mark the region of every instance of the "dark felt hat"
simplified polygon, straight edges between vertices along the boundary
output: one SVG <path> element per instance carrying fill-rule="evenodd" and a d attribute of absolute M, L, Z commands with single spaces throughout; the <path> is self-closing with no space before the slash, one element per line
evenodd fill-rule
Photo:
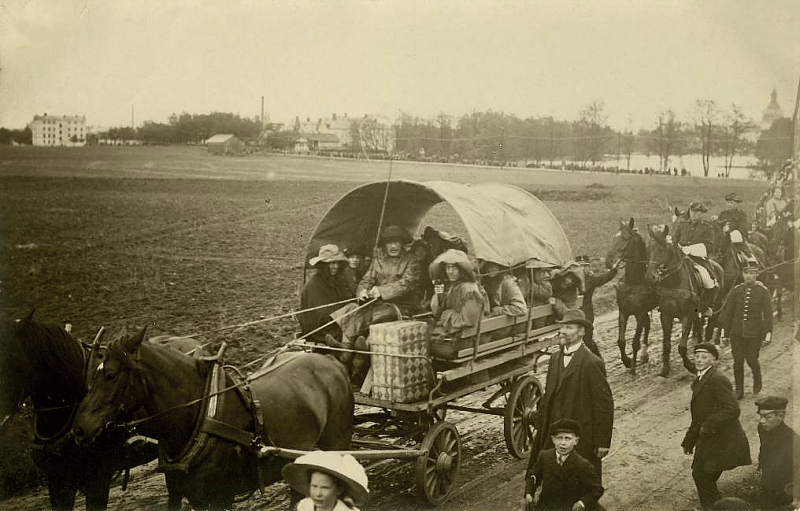
<path fill-rule="evenodd" d="M 719 353 L 717 348 L 714 344 L 708 343 L 698 343 L 694 348 L 694 353 L 701 352 L 706 352 L 712 355 L 717 359 L 719 358 Z"/>
<path fill-rule="evenodd" d="M 355 255 L 365 256 L 367 252 L 365 244 L 361 243 L 353 243 L 353 244 L 346 246 L 343 251 L 345 255 L 349 257 Z"/>
<path fill-rule="evenodd" d="M 741 200 L 736 193 L 731 193 L 725 196 L 725 201 L 730 201 L 739 203 L 742 202 Z"/>
<path fill-rule="evenodd" d="M 586 319 L 584 312 L 580 309 L 570 309 L 565 311 L 562 319 L 557 321 L 557 323 L 562 324 L 577 324 L 589 329 L 593 329 L 593 324 Z"/>
<path fill-rule="evenodd" d="M 575 258 L 575 262 L 579 263 L 578 264 L 586 266 L 591 264 L 591 262 L 588 256 L 586 255 L 580 255 Z"/>
<path fill-rule="evenodd" d="M 574 434 L 579 437 L 581 433 L 581 428 L 579 423 L 572 419 L 565 418 L 554 421 L 550 429 L 550 434 L 554 435 L 565 432 Z"/>
<path fill-rule="evenodd" d="M 408 233 L 407 230 L 402 227 L 395 225 L 390 225 L 383 228 L 380 234 L 380 239 L 381 243 L 394 240 L 398 240 L 406 243 L 411 241 L 411 237 Z"/>
<path fill-rule="evenodd" d="M 788 403 L 788 399 L 780 396 L 766 396 L 755 401 L 759 413 L 763 411 L 767 412 L 776 411 L 785 411 Z"/>
<path fill-rule="evenodd" d="M 689 207 L 689 211 L 692 211 L 707 212 L 707 207 L 701 203 L 697 202 L 692 202 Z"/>

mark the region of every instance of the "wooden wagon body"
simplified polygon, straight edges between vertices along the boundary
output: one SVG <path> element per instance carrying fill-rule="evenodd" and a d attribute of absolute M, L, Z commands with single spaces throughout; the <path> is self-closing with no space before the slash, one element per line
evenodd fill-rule
<path fill-rule="evenodd" d="M 399 350 L 374 350 L 371 354 L 373 371 L 388 357 L 395 357 L 425 368 L 426 387 L 414 400 L 403 394 L 402 383 L 398 384 L 398 393 L 374 392 L 375 380 L 369 376 L 361 388 L 353 391 L 356 404 L 354 450 L 348 452 L 359 459 L 415 459 L 415 479 L 420 495 L 433 505 L 442 504 L 455 490 L 461 462 L 461 441 L 456 425 L 446 420 L 447 410 L 454 410 L 503 416 L 505 440 L 510 453 L 521 459 L 530 451 L 534 433 L 534 419 L 543 390 L 534 373 L 538 360 L 550 347 L 559 344 L 552 305 L 528 307 L 528 315 L 490 317 L 455 336 L 431 341 L 430 328 L 417 335 L 415 351 L 406 354 Z M 318 225 L 308 245 L 306 262 L 325 244 L 373 243 L 381 225 L 399 224 L 418 229 L 426 213 L 437 203 L 446 202 L 453 208 L 466 228 L 472 256 L 510 268 L 523 266 L 532 260 L 558 267 L 572 259 L 571 248 L 561 227 L 550 211 L 530 193 L 512 186 L 492 183 L 474 185 L 440 182 L 391 181 L 366 184 L 351 191 L 332 207 Z M 480 407 L 459 405 L 459 400 L 490 387 L 497 389 Z M 303 452 L 271 447 L 268 452 L 290 457 L 299 456 Z M 382 323 L 379 328 L 403 328 L 402 322 Z M 323 348 L 312 343 L 305 343 L 309 350 Z M 407 322 L 410 328 L 419 329 L 418 322 Z"/>

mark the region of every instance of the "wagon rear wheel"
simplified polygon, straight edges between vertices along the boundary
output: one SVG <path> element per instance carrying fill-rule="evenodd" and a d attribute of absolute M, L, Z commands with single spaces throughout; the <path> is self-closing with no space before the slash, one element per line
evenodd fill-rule
<path fill-rule="evenodd" d="M 415 482 L 420 495 L 433 505 L 439 505 L 446 501 L 456 487 L 456 481 L 460 470 L 461 458 L 461 439 L 455 426 L 451 423 L 444 421 L 434 424 L 425 435 L 421 445 L 421 449 L 427 451 L 426 455 L 421 456 L 416 460 Z"/>
<path fill-rule="evenodd" d="M 504 420 L 504 435 L 507 447 L 510 453 L 517 458 L 525 458 L 530 451 L 535 431 L 535 415 L 538 410 L 538 406 L 543 394 L 541 383 L 532 375 L 528 375 L 517 380 L 512 387 L 505 407 Z"/>

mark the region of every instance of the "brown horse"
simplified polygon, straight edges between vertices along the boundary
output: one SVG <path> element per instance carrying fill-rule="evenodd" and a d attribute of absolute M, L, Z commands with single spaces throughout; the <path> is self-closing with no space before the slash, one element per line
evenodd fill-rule
<path fill-rule="evenodd" d="M 625 268 L 623 279 L 616 287 L 616 294 L 618 309 L 618 345 L 623 364 L 635 375 L 637 366 L 637 355 L 640 348 L 640 339 L 644 346 L 640 361 L 646 364 L 649 360 L 648 352 L 651 323 L 649 312 L 658 305 L 658 299 L 653 285 L 645 280 L 645 274 L 647 263 L 647 249 L 642 237 L 634 226 L 634 221 L 632 217 L 627 223 L 620 219 L 619 230 L 615 234 L 610 248 L 606 256 L 606 267 L 611 268 L 618 265 Z M 636 327 L 632 343 L 632 356 L 628 357 L 626 350 L 626 335 L 627 323 L 630 316 L 636 318 Z"/>
<path fill-rule="evenodd" d="M 124 447 L 127 437 L 122 431 L 110 432 L 100 437 L 94 445 L 87 447 L 77 446 L 70 436 L 74 415 L 87 390 L 86 371 L 93 363 L 89 351 L 61 327 L 35 322 L 32 312 L 19 322 L 3 321 L 0 334 L 0 427 L 26 398 L 30 397 L 34 413 L 32 459 L 46 476 L 51 508 L 58 510 L 73 510 L 78 489 L 84 494 L 87 510 L 106 510 L 108 502 L 110 485 L 117 472 L 155 459 L 155 452 L 132 453 Z"/>
<path fill-rule="evenodd" d="M 136 424 L 141 432 L 159 440 L 161 468 L 166 471 L 168 486 L 177 493 L 169 499 L 169 510 L 181 509 L 181 495 L 187 497 L 194 509 L 226 509 L 231 507 L 236 496 L 281 479 L 280 470 L 289 460 L 260 458 L 257 452 L 262 443 L 303 450 L 321 449 L 342 450 L 350 448 L 354 403 L 347 375 L 341 365 L 325 355 L 285 353 L 245 380 L 239 380 L 222 370 L 218 363 L 195 359 L 157 345 L 142 342 L 143 331 L 131 339 L 122 339 L 109 345 L 105 359 L 94 374 L 90 391 L 79 409 L 73 431 L 78 442 L 89 443 L 111 422 L 130 420 L 130 413 L 141 409 L 149 416 Z"/>
<path fill-rule="evenodd" d="M 648 225 L 651 240 L 647 247 L 648 261 L 646 277 L 649 281 L 656 283 L 663 337 L 662 370 L 660 375 L 666 377 L 670 372 L 669 360 L 671 345 L 671 336 L 674 319 L 678 318 L 683 326 L 679 347 L 679 353 L 687 370 L 695 373 L 694 363 L 688 358 L 687 341 L 693 327 L 698 340 L 702 331 L 702 319 L 699 312 L 700 296 L 703 290 L 702 285 L 693 278 L 692 262 L 668 236 L 669 230 L 668 225 L 658 230 Z M 722 269 L 716 261 L 708 260 L 720 288 L 724 287 L 724 277 Z M 717 292 L 714 305 L 718 308 L 718 303 L 721 293 Z"/>

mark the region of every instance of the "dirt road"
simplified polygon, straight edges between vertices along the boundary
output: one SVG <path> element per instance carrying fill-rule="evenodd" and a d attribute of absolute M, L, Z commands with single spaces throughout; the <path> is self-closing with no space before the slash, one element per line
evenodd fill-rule
<path fill-rule="evenodd" d="M 696 494 L 690 473 L 691 457 L 682 454 L 680 443 L 689 422 L 688 406 L 692 376 L 683 369 L 674 347 L 672 361 L 673 373 L 666 379 L 658 376 L 660 365 L 660 328 L 651 333 L 650 363 L 642 366 L 634 379 L 621 364 L 616 346 L 617 330 L 615 314 L 607 314 L 597 318 L 598 343 L 607 362 L 608 374 L 615 400 L 615 425 L 611 451 L 604 463 L 604 483 L 608 490 L 602 500 L 607 509 L 616 511 L 671 510 L 691 509 L 697 505 Z M 464 457 L 458 488 L 449 501 L 440 508 L 444 511 L 513 510 L 519 508 L 524 462 L 510 457 L 504 444 L 501 418 L 450 411 L 447 420 L 455 422 L 463 440 Z M 372 496 L 363 510 L 382 510 L 414 511 L 428 508 L 414 493 L 412 464 L 389 460 L 368 466 Z M 773 342 L 762 350 L 765 387 L 762 394 L 776 393 L 790 396 L 794 374 L 800 374 L 800 359 L 797 355 L 792 321 L 788 318 L 776 325 Z M 112 490 L 110 509 L 124 511 L 166 509 L 166 494 L 162 476 L 154 471 L 154 463 L 135 470 L 128 491 L 122 492 L 118 483 Z M 286 486 L 276 483 L 263 496 L 258 494 L 236 506 L 237 510 L 271 511 L 286 508 L 288 504 Z M 748 466 L 724 473 L 719 482 L 724 495 L 746 495 L 751 489 L 755 466 Z M 755 411 L 749 373 L 746 368 L 748 394 L 740 403 L 742 407 L 741 421 L 749 437 L 753 459 L 757 458 L 758 446 Z M 38 510 L 48 508 L 47 491 L 40 490 L 3 502 L 3 508 L 9 510 Z M 723 347 L 718 368 L 731 377 L 731 359 L 729 347 Z M 489 395 L 490 391 L 472 394 L 465 402 L 478 405 Z M 789 424 L 799 425 L 798 412 L 790 412 Z M 544 382 L 544 375 L 540 366 L 539 379 Z M 78 509 L 83 509 L 83 500 L 79 497 Z M 658 325 L 656 313 L 652 324 Z"/>

